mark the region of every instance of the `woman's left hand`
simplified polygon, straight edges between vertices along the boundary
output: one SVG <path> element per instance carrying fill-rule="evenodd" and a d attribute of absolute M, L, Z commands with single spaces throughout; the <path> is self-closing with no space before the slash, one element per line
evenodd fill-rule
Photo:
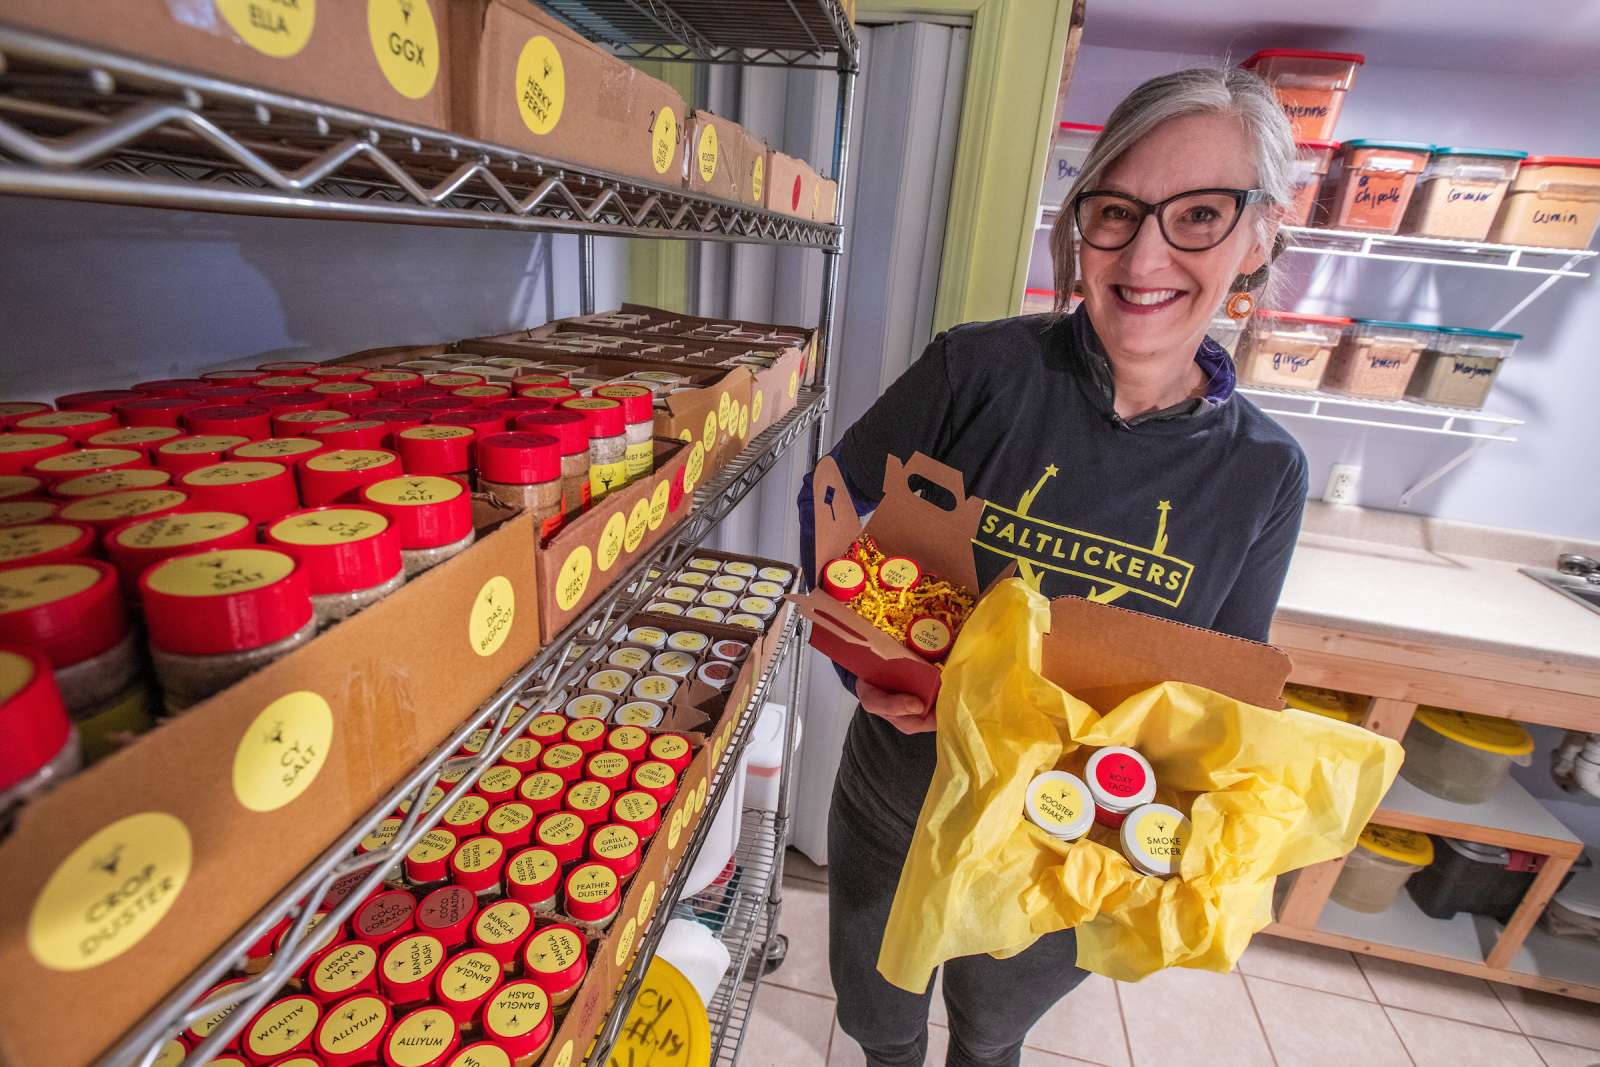
<path fill-rule="evenodd" d="M 857 679 L 856 694 L 863 707 L 870 713 L 884 719 L 904 734 L 917 734 L 934 731 L 936 727 L 935 708 L 925 709 L 918 698 L 909 694 L 891 692 Z"/>

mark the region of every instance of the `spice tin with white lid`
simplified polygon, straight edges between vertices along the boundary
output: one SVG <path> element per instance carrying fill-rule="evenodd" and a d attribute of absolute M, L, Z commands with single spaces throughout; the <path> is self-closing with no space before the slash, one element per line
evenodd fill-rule
<path fill-rule="evenodd" d="M 620 668 L 612 667 L 592 673 L 585 682 L 585 688 L 610 695 L 619 695 L 626 692 L 633 679 L 630 673 Z"/>
<path fill-rule="evenodd" d="M 483 1010 L 483 1031 L 489 1039 L 515 1061 L 535 1058 L 549 1045 L 554 1028 L 550 995 L 534 981 L 522 979 L 502 985 L 495 993 Z"/>
<path fill-rule="evenodd" d="M 721 562 L 718 560 L 705 557 L 697 557 L 689 561 L 688 566 L 695 570 L 714 574 L 723 568 Z"/>
<path fill-rule="evenodd" d="M 397 1020 L 384 1041 L 384 1064 L 388 1067 L 444 1067 L 460 1042 L 460 1029 L 455 1017 L 443 1007 L 431 1005 L 414 1010 Z"/>
<path fill-rule="evenodd" d="M 1095 820 L 1113 830 L 1120 827 L 1127 813 L 1152 801 L 1156 790 L 1156 779 L 1149 762 L 1134 749 L 1122 746 L 1108 746 L 1095 751 L 1086 764 L 1084 778 L 1096 808 Z"/>
<path fill-rule="evenodd" d="M 674 585 L 666 588 L 659 594 L 662 599 L 683 605 L 689 605 L 695 603 L 700 596 L 700 591 L 693 587 L 681 585 Z"/>
<path fill-rule="evenodd" d="M 775 582 L 787 587 L 793 579 L 793 573 L 785 568 L 766 566 L 758 569 L 758 578 Z"/>
<path fill-rule="evenodd" d="M 722 610 L 702 604 L 697 604 L 685 610 L 681 609 L 674 613 L 681 614 L 685 617 L 696 621 L 718 623 L 724 621 L 725 614 Z M 677 604 L 672 606 L 678 608 Z"/>
<path fill-rule="evenodd" d="M 628 631 L 626 637 L 627 643 L 655 651 L 659 651 L 665 647 L 668 635 L 665 630 L 652 626 L 638 626 Z"/>
<path fill-rule="evenodd" d="M 683 571 L 674 577 L 673 584 L 701 588 L 707 587 L 711 581 L 711 576 L 699 571 Z"/>
<path fill-rule="evenodd" d="M 687 630 L 680 630 L 669 635 L 667 645 L 669 649 L 694 655 L 702 654 L 708 649 L 712 640 L 706 635 L 697 631 Z"/>
<path fill-rule="evenodd" d="M 417 931 L 436 936 L 448 951 L 464 943 L 477 912 L 477 898 L 472 888 L 463 884 L 437 888 L 429 893 L 418 903 L 415 914 Z"/>
<path fill-rule="evenodd" d="M 553 903 L 559 886 L 561 865 L 554 852 L 542 846 L 524 848 L 512 856 L 506 867 L 506 888 L 508 896 L 539 911 L 547 911 Z"/>
<path fill-rule="evenodd" d="M 433 977 L 444 960 L 444 946 L 438 938 L 430 934 L 413 933 L 393 942 L 384 951 L 380 959 L 380 984 L 385 995 L 397 1006 L 413 1004 L 426 1000 Z"/>
<path fill-rule="evenodd" d="M 696 672 L 697 679 L 717 690 L 725 689 L 732 684 L 737 672 L 733 664 L 718 660 L 712 660 L 701 665 Z"/>
<path fill-rule="evenodd" d="M 612 696 L 599 693 L 585 693 L 569 701 L 564 708 L 565 716 L 570 719 L 595 719 L 604 720 L 611 715 L 616 703 Z M 558 737 L 564 737 L 564 724 L 563 734 Z"/>
<path fill-rule="evenodd" d="M 729 625 L 738 626 L 753 630 L 760 631 L 764 629 L 764 624 L 762 619 L 755 615 L 743 612 L 728 615 L 724 621 Z"/>
<path fill-rule="evenodd" d="M 687 651 L 677 650 L 670 650 L 654 656 L 651 666 L 654 673 L 680 679 L 685 678 L 691 673 L 698 662 L 696 656 Z M 657 699 L 652 696 L 645 699 Z"/>
<path fill-rule="evenodd" d="M 664 674 L 648 674 L 635 681 L 629 694 L 635 699 L 651 701 L 664 704 L 672 699 L 679 686 L 679 681 Z"/>
<path fill-rule="evenodd" d="M 758 572 L 757 567 L 753 563 L 743 560 L 731 560 L 725 562 L 722 567 L 723 572 L 748 580 L 757 576 Z"/>
<path fill-rule="evenodd" d="M 528 905 L 517 899 L 499 901 L 486 907 L 479 912 L 472 926 L 472 943 L 489 951 L 504 965 L 509 965 L 518 958 L 522 946 L 534 928 L 533 912 Z M 512 868 L 517 863 L 514 858 Z"/>
<path fill-rule="evenodd" d="M 654 728 L 664 720 L 665 710 L 661 705 L 649 700 L 633 700 L 619 707 L 610 720 L 616 725 Z"/>
<path fill-rule="evenodd" d="M 416 899 L 408 892 L 396 889 L 378 893 L 359 907 L 350 920 L 350 934 L 358 940 L 380 946 L 413 930 L 415 923 Z"/>
<path fill-rule="evenodd" d="M 742 612 L 756 616 L 763 619 L 767 619 L 775 615 L 778 607 L 774 601 L 768 598 L 756 596 L 745 596 L 738 601 L 738 607 Z"/>
<path fill-rule="evenodd" d="M 709 580 L 712 588 L 737 594 L 742 594 L 746 591 L 748 584 L 746 580 L 733 574 L 717 574 Z"/>
<path fill-rule="evenodd" d="M 774 600 L 781 599 L 785 592 L 785 587 L 779 583 L 765 580 L 757 580 L 750 583 L 748 589 L 749 594 Z"/>
<path fill-rule="evenodd" d="M 1133 867 L 1142 874 L 1158 877 L 1169 877 L 1179 872 L 1184 850 L 1188 843 L 1191 829 L 1189 820 L 1176 809 L 1164 804 L 1147 804 L 1128 813 L 1121 826 L 1120 837 L 1123 853 Z"/>
<path fill-rule="evenodd" d="M 700 604 L 725 612 L 735 609 L 739 603 L 738 595 L 728 591 L 716 589 L 710 589 L 699 595 L 698 599 Z"/>
<path fill-rule="evenodd" d="M 647 649 L 633 646 L 626 646 L 611 651 L 606 659 L 608 664 L 637 672 L 645 670 L 649 665 L 652 657 Z"/>
<path fill-rule="evenodd" d="M 525 846 L 530 842 L 536 820 L 535 810 L 531 804 L 523 800 L 506 801 L 494 807 L 485 819 L 484 832 L 499 841 L 509 851 Z"/>
<path fill-rule="evenodd" d="M 1061 770 L 1050 770 L 1037 775 L 1030 784 L 1025 797 L 1025 808 L 1028 819 L 1047 833 L 1062 840 L 1071 841 L 1081 838 L 1088 832 L 1094 821 L 1094 806 L 1087 787 L 1076 775 Z"/>
<path fill-rule="evenodd" d="M 585 937 L 576 927 L 564 923 L 546 926 L 526 942 L 522 954 L 526 978 L 544 990 L 557 1006 L 566 1003 L 576 991 L 587 971 Z"/>
<path fill-rule="evenodd" d="M 379 948 L 361 941 L 347 941 L 327 947 L 314 957 L 306 972 L 306 990 L 325 1004 L 332 1004 L 343 998 L 376 991 Z"/>
<path fill-rule="evenodd" d="M 650 613 L 680 616 L 686 615 L 693 611 L 693 607 L 686 611 L 684 605 L 663 601 L 658 601 L 648 604 L 645 610 Z"/>

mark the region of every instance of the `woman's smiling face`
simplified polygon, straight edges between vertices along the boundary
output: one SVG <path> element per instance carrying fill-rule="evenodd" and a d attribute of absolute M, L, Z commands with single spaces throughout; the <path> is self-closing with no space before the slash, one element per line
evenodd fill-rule
<path fill-rule="evenodd" d="M 1114 360 L 1156 358 L 1195 349 L 1238 274 L 1251 274 L 1265 262 L 1266 249 L 1258 236 L 1259 206 L 1248 206 L 1234 231 L 1216 247 L 1200 252 L 1181 251 L 1166 243 L 1155 218 L 1147 218 L 1127 247 L 1107 252 L 1077 241 L 1084 301 L 1097 333 Z M 1230 115 L 1195 115 L 1168 120 L 1153 129 L 1107 168 L 1097 188 L 1124 193 L 1155 204 L 1184 191 L 1207 188 L 1249 189 L 1256 184 L 1251 147 L 1243 123 Z"/>

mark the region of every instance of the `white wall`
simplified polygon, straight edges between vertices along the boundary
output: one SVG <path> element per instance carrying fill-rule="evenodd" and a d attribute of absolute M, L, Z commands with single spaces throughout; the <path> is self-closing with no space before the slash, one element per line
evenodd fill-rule
<path fill-rule="evenodd" d="M 1600 421 L 1595 418 L 1596 342 L 1600 334 L 1600 282 L 1588 280 L 1562 280 L 1508 327 L 1527 336 L 1496 385 L 1489 409 L 1526 420 L 1516 444 L 1493 444 L 1412 501 L 1412 510 L 1451 519 L 1572 537 L 1600 536 L 1600 493 L 1582 468 L 1600 448 Z M 1371 62 L 1360 70 L 1338 123 L 1337 136 L 1406 139 L 1458 145 L 1517 148 L 1541 154 L 1598 155 L 1600 136 L 1592 116 L 1600 95 L 1600 77 L 1540 77 L 1480 70 L 1414 69 Z M 1487 328 L 1540 280 L 1499 272 L 1294 255 L 1279 261 L 1286 276 L 1285 306 L 1310 312 L 1408 320 Z M 1462 445 L 1428 435 L 1285 420 L 1310 455 L 1312 493 L 1318 495 L 1334 462 L 1354 462 L 1363 465 L 1362 504 L 1392 509 L 1407 486 Z M 1217 63 L 1217 55 L 1145 51 L 1096 45 L 1092 15 L 1060 119 L 1099 123 L 1124 93 L 1147 77 L 1186 66 Z M 1437 68 L 1449 58 L 1435 53 L 1426 59 Z M 1297 39 L 1282 43 L 1315 48 L 1315 43 Z"/>

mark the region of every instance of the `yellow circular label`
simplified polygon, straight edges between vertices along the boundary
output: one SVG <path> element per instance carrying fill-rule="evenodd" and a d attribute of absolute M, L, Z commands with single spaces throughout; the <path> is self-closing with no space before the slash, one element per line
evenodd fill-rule
<path fill-rule="evenodd" d="M 427 475 L 418 475 L 384 479 L 365 488 L 365 496 L 370 502 L 394 506 L 434 504 L 456 499 L 466 491 L 461 483 L 453 479 Z"/>
<path fill-rule="evenodd" d="M 457 838 L 451 831 L 434 828 L 422 837 L 406 856 L 415 863 L 426 863 L 446 859 L 457 846 Z"/>
<path fill-rule="evenodd" d="M 709 790 L 709 781 L 704 779 L 700 783 L 695 792 L 695 803 L 697 812 L 704 812 Z"/>
<path fill-rule="evenodd" d="M 497 1046 L 477 1043 L 457 1052 L 446 1067 L 514 1067 L 509 1054 Z"/>
<path fill-rule="evenodd" d="M 190 455 L 225 451 L 249 442 L 249 438 L 237 435 L 198 435 L 178 439 L 159 446 L 158 453 L 164 455 Z"/>
<path fill-rule="evenodd" d="M 1076 823 L 1087 809 L 1089 803 L 1084 791 L 1071 781 L 1050 777 L 1041 776 L 1032 783 L 1029 794 L 1034 806 L 1044 817 L 1057 824 L 1070 825 Z"/>
<path fill-rule="evenodd" d="M 758 390 L 753 399 L 750 412 L 749 420 L 752 425 L 759 425 L 760 418 L 763 410 L 764 402 L 764 393 Z"/>
<path fill-rule="evenodd" d="M 670 494 L 670 485 L 668 479 L 661 479 L 651 494 L 648 521 L 649 530 L 654 531 L 659 529 L 665 520 L 669 508 Z"/>
<path fill-rule="evenodd" d="M 798 371 L 793 371 L 790 376 L 787 389 L 789 399 L 794 399 L 797 397 L 799 382 L 799 375 Z"/>
<path fill-rule="evenodd" d="M 271 535 L 279 540 L 290 544 L 311 546 L 347 543 L 377 536 L 388 528 L 388 520 L 378 512 L 355 508 L 330 508 L 305 513 L 280 520 L 270 528 Z"/>
<path fill-rule="evenodd" d="M 443 814 L 442 821 L 447 825 L 459 827 L 469 826 L 479 823 L 489 812 L 489 802 L 480 796 L 470 794 L 461 797 Z"/>
<path fill-rule="evenodd" d="M 480 949 L 459 955 L 446 968 L 439 980 L 439 991 L 444 999 L 457 1002 L 470 1002 L 487 995 L 501 979 L 502 970 L 499 961 L 490 953 Z"/>
<path fill-rule="evenodd" d="M 491 731 L 487 728 L 479 728 L 473 732 L 463 744 L 463 748 L 470 754 L 477 754 L 487 744 Z"/>
<path fill-rule="evenodd" d="M 583 941 L 572 929 L 555 928 L 542 931 L 529 941 L 525 957 L 532 970 L 546 974 L 556 974 L 566 971 L 583 958 Z"/>
<path fill-rule="evenodd" d="M 515 591 L 509 579 L 502 575 L 496 575 L 485 582 L 479 591 L 469 612 L 468 639 L 473 651 L 481 657 L 491 656 L 501 648 L 511 631 L 515 616 Z"/>
<path fill-rule="evenodd" d="M 636 791 L 623 794 L 617 801 L 616 810 L 617 815 L 628 823 L 644 822 L 659 813 L 659 805 L 655 798 L 645 793 Z"/>
<path fill-rule="evenodd" d="M 79 426 L 107 421 L 108 417 L 107 413 L 79 410 L 67 410 L 48 412 L 23 418 L 15 424 L 19 429 L 34 430 L 51 430 L 57 428 Z"/>
<path fill-rule="evenodd" d="M 482 384 L 484 385 L 467 385 L 454 390 L 452 395 L 469 398 L 480 397 L 502 397 L 510 395 L 510 389 L 504 386 Z"/>
<path fill-rule="evenodd" d="M 480 913 L 474 924 L 475 938 L 482 943 L 499 945 L 512 941 L 521 936 L 532 924 L 532 917 L 528 908 L 519 902 L 504 900 L 492 905 Z"/>
<path fill-rule="evenodd" d="M 66 436 L 55 434 L 0 433 L 0 453 L 6 453 L 28 451 L 68 444 L 69 442 Z"/>
<path fill-rule="evenodd" d="M 738 417 L 737 436 L 742 440 L 748 436 L 752 420 L 752 416 L 748 406 L 741 404 L 739 408 Z"/>
<path fill-rule="evenodd" d="M 640 727 L 654 727 L 662 720 L 663 712 L 660 707 L 647 701 L 640 700 L 627 703 L 617 710 L 613 720 L 620 725 Z"/>
<path fill-rule="evenodd" d="M 61 453 L 41 459 L 34 464 L 38 470 L 46 472 L 87 471 L 134 463 L 141 459 L 143 454 L 137 451 L 117 448 L 93 448 Z"/>
<path fill-rule="evenodd" d="M 699 621 L 718 622 L 723 621 L 722 611 L 705 605 L 697 605 L 688 609 L 685 613 L 686 617 Z"/>
<path fill-rule="evenodd" d="M 299 423 L 310 424 L 344 422 L 348 417 L 345 413 L 336 410 L 316 410 L 288 412 L 275 416 L 275 420 L 287 423 Z"/>
<path fill-rule="evenodd" d="M 611 713 L 611 702 L 606 698 L 597 694 L 585 694 L 570 701 L 567 706 L 567 714 L 574 719 L 594 721 L 603 720 Z"/>
<path fill-rule="evenodd" d="M 370 852 L 387 847 L 395 838 L 402 824 L 402 820 L 398 818 L 389 818 L 384 820 L 369 834 L 362 840 L 360 847 L 363 851 Z"/>
<path fill-rule="evenodd" d="M 610 516 L 600 534 L 596 548 L 597 566 L 602 573 L 609 571 L 616 563 L 622 552 L 625 538 L 627 520 L 623 513 L 619 511 Z"/>
<path fill-rule="evenodd" d="M 428 376 L 427 381 L 430 385 L 447 388 L 468 386 L 482 384 L 482 376 L 468 373 L 442 373 Z"/>
<path fill-rule="evenodd" d="M 565 781 L 557 774 L 550 771 L 541 771 L 524 779 L 519 789 L 519 795 L 530 801 L 537 802 L 559 795 L 565 787 Z"/>
<path fill-rule="evenodd" d="M 700 595 L 700 600 L 706 605 L 723 610 L 731 609 L 739 600 L 735 593 L 719 589 L 712 589 Z"/>
<path fill-rule="evenodd" d="M 686 740 L 676 735 L 662 735 L 655 738 L 650 744 L 649 751 L 652 757 L 659 760 L 677 760 L 689 755 L 689 746 Z M 670 784 L 670 777 L 666 781 L 658 783 L 652 782 L 652 786 Z"/>
<path fill-rule="evenodd" d="M 232 455 L 239 459 L 272 458 L 283 458 L 318 450 L 322 447 L 321 443 L 311 439 L 299 437 L 279 437 L 252 442 L 234 449 Z"/>
<path fill-rule="evenodd" d="M 370 42 L 381 71 L 397 92 L 410 99 L 422 99 L 434 88 L 440 68 L 440 48 L 436 25 L 428 0 L 368 0 L 367 19 Z"/>
<path fill-rule="evenodd" d="M 534 737 L 548 739 L 559 738 L 565 730 L 567 720 L 556 712 L 546 712 L 536 717 L 529 727 L 529 733 Z"/>
<path fill-rule="evenodd" d="M 627 516 L 623 548 L 630 553 L 636 551 L 641 544 L 648 527 L 650 512 L 650 500 L 642 496 L 634 505 Z"/>
<path fill-rule="evenodd" d="M 917 648 L 928 654 L 943 654 L 951 645 L 951 634 L 949 626 L 941 620 L 930 617 L 925 617 L 914 622 L 908 631 L 908 640 Z"/>
<path fill-rule="evenodd" d="M 537 835 L 541 843 L 556 846 L 569 844 L 582 838 L 586 825 L 577 816 L 567 812 L 561 812 L 550 817 L 538 826 Z"/>
<path fill-rule="evenodd" d="M 181 477 L 184 484 L 211 486 L 254 483 L 284 474 L 287 469 L 278 463 L 262 461 L 235 461 L 209 465 L 186 473 Z"/>
<path fill-rule="evenodd" d="M 608 657 L 608 662 L 618 666 L 634 670 L 641 670 L 650 663 L 650 654 L 646 649 L 629 646 L 615 649 Z"/>
<path fill-rule="evenodd" d="M 727 427 L 730 422 L 736 402 L 728 391 L 718 395 L 718 426 Z"/>
<path fill-rule="evenodd" d="M 1145 853 L 1163 863 L 1169 862 L 1175 872 L 1181 864 L 1182 856 L 1191 836 L 1191 825 L 1188 819 L 1180 817 L 1175 821 L 1167 812 L 1156 811 L 1142 816 L 1135 827 L 1134 839 Z"/>
<path fill-rule="evenodd" d="M 457 1025 L 453 1017 L 443 1008 L 430 1007 L 414 1011 L 402 1018 L 388 1036 L 386 1043 L 386 1060 L 395 1067 L 422 1067 L 442 1056 L 457 1039 Z"/>
<path fill-rule="evenodd" d="M 567 735 L 570 740 L 581 742 L 598 740 L 606 734 L 606 726 L 604 722 L 596 718 L 590 717 L 573 722 L 568 728 Z"/>
<path fill-rule="evenodd" d="M 54 516 L 57 509 L 55 504 L 41 500 L 36 501 L 24 500 L 0 503 L 0 526 L 23 525 L 32 525 L 47 521 Z"/>
<path fill-rule="evenodd" d="M 32 661 L 26 657 L 8 650 L 0 650 L 0 703 L 8 701 L 24 688 L 33 678 L 35 673 Z"/>
<path fill-rule="evenodd" d="M 117 447 L 131 445 L 148 444 L 181 436 L 181 431 L 174 427 L 151 426 L 147 427 L 124 427 L 97 434 L 89 439 L 88 444 L 103 447 Z"/>
<path fill-rule="evenodd" d="M 150 1067 L 180 1067 L 187 1054 L 187 1049 L 180 1040 L 174 1038 L 166 1041 Z"/>
<path fill-rule="evenodd" d="M 60 518 L 70 521 L 87 522 L 107 522 L 147 514 L 153 511 L 179 506 L 188 499 L 188 495 L 178 490 L 164 489 L 134 489 L 107 493 L 74 501 L 61 509 Z"/>
<path fill-rule="evenodd" d="M 503 844 L 495 837 L 480 837 L 469 841 L 460 847 L 452 858 L 452 865 L 458 872 L 470 874 L 490 869 L 503 859 L 505 852 Z"/>
<path fill-rule="evenodd" d="M 286 554 L 268 549 L 248 548 L 231 548 L 168 559 L 156 565 L 144 577 L 153 591 L 172 596 L 225 596 L 267 587 L 286 578 L 294 569 L 294 560 Z"/>
<path fill-rule="evenodd" d="M 639 905 L 638 918 L 640 925 L 646 924 L 653 913 L 657 892 L 657 884 L 651 880 L 646 886 L 640 897 Z"/>
<path fill-rule="evenodd" d="M 244 1041 L 245 1048 L 255 1055 L 271 1057 L 284 1054 L 303 1043 L 308 1035 L 317 1025 L 321 1012 L 319 1003 L 311 997 L 297 996 L 276 1002 L 255 1020 Z"/>
<path fill-rule="evenodd" d="M 336 994 L 354 987 L 374 971 L 377 965 L 377 951 L 371 944 L 352 940 L 331 951 L 318 962 L 311 975 L 311 984 L 316 991 Z M 359 1043 L 347 1047 L 359 1047 Z"/>
<path fill-rule="evenodd" d="M 515 802 L 510 802 L 497 806 L 489 816 L 485 825 L 487 830 L 496 834 L 511 834 L 532 822 L 534 817 L 532 809 L 526 804 Z"/>
<path fill-rule="evenodd" d="M 306 461 L 306 468 L 322 472 L 355 472 L 377 468 L 395 462 L 396 458 L 395 454 L 385 450 L 369 449 L 340 449 L 320 454 Z"/>
<path fill-rule="evenodd" d="M 42 480 L 29 475 L 0 475 L 0 498 L 9 499 L 32 493 L 40 489 L 44 484 Z M 122 488 L 125 486 L 113 485 L 112 488 Z M 95 474 L 82 477 L 96 477 Z M 76 481 L 79 479 L 72 479 L 68 481 Z M 62 485 L 69 484 L 63 481 Z"/>
<path fill-rule="evenodd" d="M 685 429 L 679 432 L 679 439 L 686 443 L 693 442 L 694 436 L 691 430 Z"/>
<path fill-rule="evenodd" d="M 277 811 L 300 796 L 315 780 L 326 761 L 333 736 L 333 713 L 326 699 L 311 691 L 297 691 L 278 698 L 257 715 L 236 745 L 231 779 L 236 799 L 248 810 L 259 812 Z"/>
<path fill-rule="evenodd" d="M 631 952 L 637 931 L 637 924 L 633 918 L 629 918 L 618 935 L 614 960 L 617 967 L 623 967 Z"/>
<path fill-rule="evenodd" d="M 696 150 L 696 157 L 701 181 L 708 183 L 714 179 L 718 164 L 718 141 L 716 128 L 708 123 L 702 127 Z"/>
<path fill-rule="evenodd" d="M 360 380 L 368 382 L 387 383 L 414 381 L 421 377 L 417 373 L 407 371 L 378 370 L 365 373 Z"/>
<path fill-rule="evenodd" d="M 669 849 L 676 849 L 684 827 L 683 813 L 681 809 L 674 809 L 669 822 L 667 842 Z"/>
<path fill-rule="evenodd" d="M 598 672 L 591 676 L 587 687 L 609 693 L 621 693 L 628 687 L 630 676 L 621 670 L 607 669 Z"/>
<path fill-rule="evenodd" d="M 317 1044 L 328 1053 L 340 1055 L 356 1051 L 368 1045 L 389 1023 L 390 1013 L 386 1002 L 375 996 L 361 996 L 341 1005 L 341 1012 L 324 1016 L 318 1031 Z M 321 977 L 326 962 L 363 951 L 368 955 L 375 955 L 370 946 L 352 942 L 326 958 L 315 972 L 314 984 L 324 992 L 337 993 L 352 986 L 354 981 L 342 981 L 330 987 Z M 364 977 L 372 968 L 368 965 L 356 980 Z"/>
<path fill-rule="evenodd" d="M 672 108 L 665 105 L 656 115 L 652 128 L 651 162 L 656 172 L 663 175 L 667 172 L 676 156 L 676 148 L 678 136 L 678 120 Z"/>
<path fill-rule="evenodd" d="M 384 975 L 393 982 L 406 983 L 419 980 L 430 974 L 444 960 L 444 949 L 441 941 L 432 935 L 422 934 L 412 934 L 396 942 L 385 952 L 382 963 Z"/>
<path fill-rule="evenodd" d="M 764 156 L 758 155 L 753 164 L 751 174 L 752 201 L 758 204 L 763 203 L 764 183 Z"/>
<path fill-rule="evenodd" d="M 712 411 L 707 413 L 702 429 L 702 442 L 704 449 L 708 450 L 714 447 L 717 438 L 719 425 L 719 412 Z"/>
<path fill-rule="evenodd" d="M 903 557 L 891 557 L 883 562 L 878 569 L 878 577 L 883 585 L 894 590 L 903 590 L 911 588 L 921 576 L 919 570 L 913 562 Z"/>
<path fill-rule="evenodd" d="M 611 735 L 611 743 L 621 750 L 633 751 L 643 747 L 647 744 L 649 735 L 642 729 L 633 725 L 625 725 L 615 730 Z M 624 755 L 623 760 L 625 766 L 628 762 Z M 601 755 L 610 755 L 613 753 L 602 753 Z M 620 752 L 614 754 L 621 756 Z"/>
<path fill-rule="evenodd" d="M 630 827 L 622 825 L 608 825 L 597 830 L 591 842 L 591 847 L 596 855 L 610 859 L 618 859 L 632 854 L 639 849 L 639 835 Z"/>
<path fill-rule="evenodd" d="M 692 494 L 699 482 L 704 469 L 706 451 L 701 442 L 696 442 L 690 452 L 684 471 L 684 494 Z"/>
<path fill-rule="evenodd" d="M 440 786 L 436 785 L 430 789 L 422 804 L 422 812 L 431 812 L 442 800 L 446 791 Z M 408 796 L 399 801 L 398 808 L 402 813 L 408 813 L 413 805 L 412 796 Z"/>
<path fill-rule="evenodd" d="M 549 38 L 536 34 L 524 44 L 519 57 L 515 74 L 514 92 L 522 119 L 530 131 L 537 135 L 547 134 L 556 127 L 562 116 L 565 92 L 564 65 L 559 51 Z"/>
<path fill-rule="evenodd" d="M 555 601 L 562 611 L 573 611 L 581 601 L 587 588 L 593 567 L 593 557 L 588 546 L 580 545 L 573 548 L 559 569 L 555 582 Z"/>
<path fill-rule="evenodd" d="M 485 1012 L 485 1023 L 491 1032 L 503 1038 L 518 1037 L 533 1031 L 543 1024 L 549 1012 L 549 998 L 545 991 L 529 980 L 504 986 L 494 997 Z"/>
<path fill-rule="evenodd" d="M 662 701 L 669 699 L 676 690 L 676 684 L 671 679 L 658 675 L 651 675 L 642 679 L 635 685 L 634 692 L 638 695 L 646 699 Z"/>
<path fill-rule="evenodd" d="M 560 865 L 554 854 L 543 848 L 532 848 L 519 853 L 507 870 L 507 878 L 515 884 L 528 886 L 539 885 L 551 880 L 559 873 Z"/>
<path fill-rule="evenodd" d="M 65 524 L 45 523 L 0 528 L 0 562 L 11 562 L 31 558 L 66 547 L 82 536 L 79 529 Z M 12 600 L 12 587 L 8 584 L 0 581 L 0 611 L 16 608 L 30 607 L 56 600 L 91 587 L 94 583 L 93 578 L 85 579 L 85 574 L 94 575 L 93 569 L 79 566 L 74 587 L 67 591 L 57 591 L 43 599 L 26 603 L 17 603 Z M 38 577 L 39 584 L 46 585 L 57 580 L 53 572 Z"/>
<path fill-rule="evenodd" d="M 515 767 L 497 765 L 487 770 L 479 777 L 478 784 L 479 788 L 492 794 L 508 793 L 515 789 L 521 778 L 521 774 Z"/>
<path fill-rule="evenodd" d="M 551 1067 L 571 1067 L 575 1051 L 575 1046 L 573 1040 L 568 1040 L 562 1047 L 559 1053 L 552 1063 Z"/>
<path fill-rule="evenodd" d="M 192 843 L 188 829 L 177 817 L 164 812 L 149 811 L 127 816 L 102 828 L 82 842 L 58 864 L 30 908 L 26 938 L 31 955 L 41 966 L 58 971 L 83 971 L 105 963 L 133 948 L 156 928 L 179 897 L 191 871 Z"/>
<path fill-rule="evenodd" d="M 276 58 L 286 58 L 298 54 L 309 41 L 314 28 L 316 0 L 295 0 L 291 4 L 280 0 L 215 0 L 216 8 L 243 41 L 258 52 Z"/>

